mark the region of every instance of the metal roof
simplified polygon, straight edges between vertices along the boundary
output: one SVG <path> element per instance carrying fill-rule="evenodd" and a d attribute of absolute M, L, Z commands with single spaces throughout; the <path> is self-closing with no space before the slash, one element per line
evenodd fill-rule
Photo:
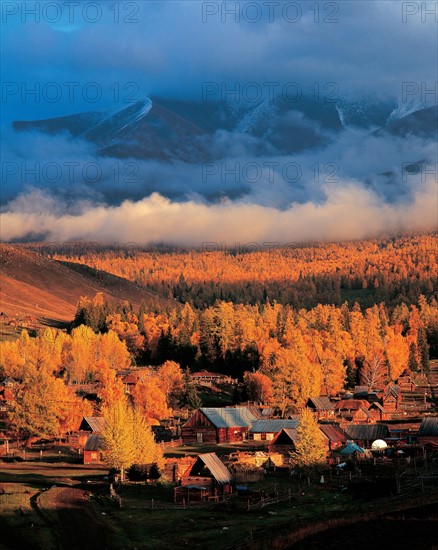
<path fill-rule="evenodd" d="M 427 417 L 429 418 L 424 418 L 421 422 L 418 434 L 420 436 L 438 436 L 438 417 Z"/>
<path fill-rule="evenodd" d="M 330 400 L 328 397 L 310 397 L 308 401 L 308 403 L 312 404 L 316 410 L 334 410 L 334 405 Z"/>
<path fill-rule="evenodd" d="M 104 418 L 105 417 L 94 417 L 86 416 L 88 417 L 84 417 L 79 430 L 84 429 L 84 423 L 88 425 L 92 432 L 96 434 L 100 434 L 104 428 L 106 422 Z"/>
<path fill-rule="evenodd" d="M 199 409 L 210 421 L 215 427 L 220 428 L 243 427 L 249 427 L 256 418 L 248 409 L 247 407 L 235 407 L 213 408 L 203 408 L 205 407 Z"/>
<path fill-rule="evenodd" d="M 345 442 L 348 438 L 346 434 L 339 425 L 335 424 L 319 424 L 319 428 L 328 439 L 333 442 Z"/>
<path fill-rule="evenodd" d="M 86 451 L 95 451 L 100 450 L 103 448 L 104 444 L 104 439 L 101 435 L 97 434 L 93 434 L 89 435 L 85 444 L 84 449 Z"/>
<path fill-rule="evenodd" d="M 369 390 L 369 386 L 367 385 L 356 385 L 354 389 L 354 394 L 362 394 L 360 393 L 368 394 Z"/>
<path fill-rule="evenodd" d="M 195 460 L 192 464 L 190 468 L 187 472 L 190 473 L 193 468 L 200 459 L 208 469 L 216 481 L 221 484 L 226 484 L 231 482 L 232 478 L 231 474 L 227 468 L 215 453 L 207 453 L 205 454 L 200 454 Z"/>
<path fill-rule="evenodd" d="M 276 433 L 285 428 L 297 428 L 299 421 L 297 420 L 273 419 L 268 419 L 266 420 L 257 420 L 253 421 L 249 430 L 250 433 Z"/>
<path fill-rule="evenodd" d="M 378 424 L 354 425 L 352 424 L 345 427 L 345 433 L 353 440 L 368 440 L 385 439 L 390 436 L 388 426 L 383 424 Z"/>
<path fill-rule="evenodd" d="M 350 443 L 340 450 L 340 454 L 345 455 L 349 455 L 354 453 L 355 452 L 363 453 L 366 451 L 355 443 Z"/>

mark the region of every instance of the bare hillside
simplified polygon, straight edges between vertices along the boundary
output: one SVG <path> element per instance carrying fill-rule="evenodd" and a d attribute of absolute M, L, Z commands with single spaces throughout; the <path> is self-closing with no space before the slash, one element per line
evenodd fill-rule
<path fill-rule="evenodd" d="M 131 301 L 136 307 L 142 302 L 149 305 L 159 304 L 164 305 L 168 301 L 125 279 L 81 265 L 51 260 L 41 255 L 17 247 L 1 244 L 0 249 L 0 311 L 10 317 L 20 318 L 31 316 L 43 323 L 64 322 L 72 320 L 76 309 L 76 304 L 81 296 L 93 297 L 97 292 L 101 292 L 108 301 Z"/>

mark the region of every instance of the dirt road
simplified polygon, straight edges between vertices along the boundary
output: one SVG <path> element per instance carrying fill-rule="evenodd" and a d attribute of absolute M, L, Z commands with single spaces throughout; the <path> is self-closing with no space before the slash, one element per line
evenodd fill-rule
<path fill-rule="evenodd" d="M 56 524 L 57 537 L 59 542 L 59 547 L 63 550 L 108 550 L 114 548 L 111 542 L 111 535 L 110 530 L 101 517 L 93 510 L 88 501 L 89 493 L 80 488 L 74 487 L 55 487 L 45 492 L 38 500 L 38 504 L 42 511 L 48 514 Z"/>

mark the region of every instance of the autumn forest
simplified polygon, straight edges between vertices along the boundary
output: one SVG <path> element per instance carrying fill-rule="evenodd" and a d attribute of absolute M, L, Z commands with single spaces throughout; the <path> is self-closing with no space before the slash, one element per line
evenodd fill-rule
<path fill-rule="evenodd" d="M 390 381 L 395 381 L 407 366 L 412 371 L 428 372 L 429 358 L 438 356 L 437 260 L 435 235 L 424 235 L 376 241 L 334 244 L 250 252 L 99 250 L 88 244 L 75 254 L 33 245 L 33 249 L 62 261 L 79 262 L 132 280 L 168 298 L 160 305 L 134 307 L 130 302 L 110 303 L 99 294 L 80 298 L 75 317 L 67 331 L 46 327 L 35 338 L 24 332 L 18 340 L 1 344 L 1 375 L 23 380 L 22 394 L 11 420 L 17 431 L 31 432 L 32 403 L 42 400 L 48 404 L 44 422 L 52 425 L 35 426 L 35 434 L 72 428 L 84 413 L 114 401 L 122 389 L 116 373 L 134 366 L 149 366 L 147 378 L 137 385 L 131 398 L 145 414 L 146 419 L 161 420 L 171 415 L 172 408 L 200 404 L 195 391 L 190 387 L 189 372 L 201 368 L 222 373 L 244 382 L 236 391 L 236 402 L 248 399 L 273 405 L 281 414 L 300 411 L 310 396 L 333 395 L 361 383 L 377 391 Z M 95 383 L 98 390 L 98 403 L 82 402 L 74 390 L 75 384 Z"/>

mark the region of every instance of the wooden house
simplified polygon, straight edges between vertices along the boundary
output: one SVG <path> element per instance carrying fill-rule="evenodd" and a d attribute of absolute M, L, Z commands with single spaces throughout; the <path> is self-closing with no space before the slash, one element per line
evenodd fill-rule
<path fill-rule="evenodd" d="M 181 485 L 174 488 L 174 501 L 177 503 L 186 502 L 216 500 L 226 495 L 231 493 L 232 489 L 231 485 L 232 479 L 230 472 L 215 453 L 207 453 L 196 456 L 193 460 L 188 468 L 181 477 Z"/>
<path fill-rule="evenodd" d="M 256 441 L 268 441 L 273 440 L 276 434 L 284 428 L 296 428 L 299 422 L 298 420 L 282 419 L 267 419 L 265 420 L 254 420 L 251 424 L 251 426 L 248 431 L 248 439 Z"/>
<path fill-rule="evenodd" d="M 369 406 L 368 411 L 373 417 L 375 421 L 383 421 L 388 420 L 390 419 L 390 415 L 383 407 L 380 403 L 376 402 L 372 402 Z"/>
<path fill-rule="evenodd" d="M 401 391 L 400 386 L 390 383 L 386 387 L 383 393 L 382 400 L 382 406 L 388 413 L 393 412 L 400 410 L 402 401 L 402 395 Z"/>
<path fill-rule="evenodd" d="M 397 381 L 398 386 L 399 386 L 401 391 L 410 392 L 414 391 L 416 386 L 413 380 L 413 376 L 411 370 L 408 368 L 406 368 L 399 377 Z"/>
<path fill-rule="evenodd" d="M 100 435 L 105 424 L 105 419 L 102 417 L 84 417 L 79 427 L 79 430 L 72 432 L 67 435 L 67 443 L 70 447 L 77 448 L 84 448 L 87 442 L 89 435 L 91 434 Z"/>
<path fill-rule="evenodd" d="M 314 412 L 316 416 L 317 420 L 328 420 L 333 418 L 335 413 L 335 409 L 334 405 L 327 396 L 320 397 L 313 397 L 309 398 L 305 406 Z"/>
<path fill-rule="evenodd" d="M 76 449 L 80 449 L 84 448 L 85 445 L 90 434 L 90 432 L 88 431 L 78 431 L 67 434 L 67 443 L 69 447 L 72 447 Z"/>
<path fill-rule="evenodd" d="M 295 451 L 295 447 L 298 436 L 297 429 L 295 428 L 283 428 L 274 438 L 269 444 L 269 452 L 285 454 Z"/>
<path fill-rule="evenodd" d="M 329 423 L 327 424 L 320 424 L 319 428 L 324 435 L 327 440 L 328 450 L 329 453 L 343 446 L 349 438 L 345 432 L 338 424 Z"/>
<path fill-rule="evenodd" d="M 102 464 L 102 457 L 103 447 L 104 441 L 102 436 L 98 434 L 90 434 L 88 437 L 84 447 L 83 456 L 83 462 L 85 465 L 90 464 Z"/>
<path fill-rule="evenodd" d="M 390 436 L 390 434 L 388 426 L 384 424 L 363 424 L 361 425 L 349 424 L 344 427 L 344 430 L 348 437 L 350 439 L 360 446 L 366 448 L 370 448 L 373 442 L 378 439 L 387 440 Z"/>
<path fill-rule="evenodd" d="M 423 418 L 418 433 L 418 437 L 420 445 L 430 444 L 438 446 L 438 416 Z"/>
<path fill-rule="evenodd" d="M 298 434 L 297 429 L 283 428 L 270 443 L 269 448 L 269 453 L 277 453 L 286 454 L 295 451 Z M 330 423 L 318 425 L 321 431 L 327 446 L 326 449 L 327 454 L 330 454 L 330 452 L 339 448 L 349 439 L 347 435 L 338 424 Z"/>
<path fill-rule="evenodd" d="M 247 407 L 225 407 L 223 408 L 201 408 L 197 410 L 181 428 L 181 436 L 183 444 L 198 443 L 209 443 L 207 444 L 238 442 L 246 439 L 248 431 L 252 423 L 256 418 Z"/>
<path fill-rule="evenodd" d="M 79 427 L 79 431 L 90 432 L 94 434 L 100 434 L 104 427 L 105 423 L 105 419 L 102 417 L 84 417 Z"/>
<path fill-rule="evenodd" d="M 121 377 L 123 385 L 124 383 L 126 393 L 131 393 L 137 384 L 139 380 L 139 374 L 135 372 L 130 372 Z"/>
<path fill-rule="evenodd" d="M 351 399 L 344 399 L 335 404 L 335 409 L 338 419 L 354 423 L 371 423 L 375 422 L 374 416 L 368 412 L 369 404 L 367 400 Z"/>
<path fill-rule="evenodd" d="M 205 370 L 200 370 L 202 371 L 195 372 L 190 375 L 191 379 L 194 383 L 206 386 L 210 386 L 214 384 L 230 384 L 234 381 L 228 376 L 218 373 L 209 372 Z"/>

